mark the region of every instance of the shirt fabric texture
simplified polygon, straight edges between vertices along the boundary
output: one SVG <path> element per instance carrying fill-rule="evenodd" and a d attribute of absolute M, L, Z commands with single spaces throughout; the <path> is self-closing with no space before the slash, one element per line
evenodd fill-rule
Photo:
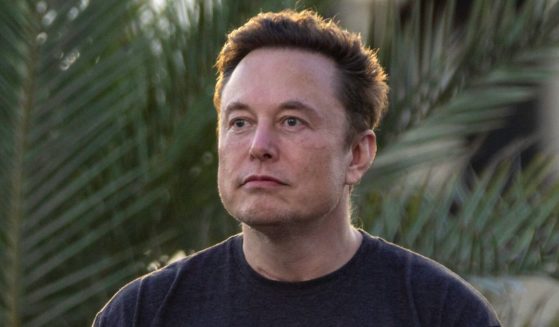
<path fill-rule="evenodd" d="M 242 235 L 236 235 L 223 242 L 133 281 L 121 289 L 98 314 L 94 323 L 94 327 L 149 326 L 153 327 L 172 326 L 397 326 L 459 326 L 463 327 L 500 326 L 493 309 L 481 295 L 466 282 L 446 268 L 432 260 L 361 231 L 364 239 L 354 257 L 337 271 L 313 280 L 301 282 L 283 282 L 266 279 L 253 270 L 247 263 L 242 250 Z"/>

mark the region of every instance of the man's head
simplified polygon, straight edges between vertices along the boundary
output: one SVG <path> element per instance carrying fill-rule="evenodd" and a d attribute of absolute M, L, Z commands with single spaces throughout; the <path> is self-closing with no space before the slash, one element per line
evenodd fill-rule
<path fill-rule="evenodd" d="M 351 188 L 358 182 L 374 160 L 376 149 L 375 136 L 372 130 L 378 123 L 385 108 L 387 87 L 384 74 L 373 53 L 363 47 L 358 37 L 347 32 L 309 12 L 283 12 L 276 14 L 260 14 L 231 34 L 218 59 L 217 67 L 220 73 L 214 99 L 220 117 L 218 124 L 218 188 L 224 206 L 231 215 L 248 226 L 256 227 L 299 224 L 323 221 L 347 223 L 349 214 Z"/>
<path fill-rule="evenodd" d="M 262 48 L 288 48 L 305 50 L 322 54 L 335 62 L 338 71 L 336 83 L 337 87 L 337 97 L 346 110 L 349 127 L 346 136 L 347 145 L 351 144 L 353 137 L 358 133 L 367 129 L 373 129 L 378 126 L 387 106 L 387 96 L 388 88 L 385 81 L 386 76 L 373 51 L 363 46 L 359 36 L 342 29 L 332 21 L 325 20 L 312 11 L 295 12 L 291 11 L 284 11 L 277 13 L 262 13 L 252 18 L 244 25 L 230 33 L 226 42 L 217 60 L 218 78 L 214 95 L 214 105 L 220 114 L 222 92 L 232 73 L 243 58 L 252 51 Z"/>

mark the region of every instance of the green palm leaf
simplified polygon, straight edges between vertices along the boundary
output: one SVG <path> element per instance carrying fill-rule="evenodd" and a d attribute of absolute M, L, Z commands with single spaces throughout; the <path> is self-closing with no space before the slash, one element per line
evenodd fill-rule
<path fill-rule="evenodd" d="M 138 137 L 141 122 L 136 119 L 134 110 L 147 101 L 141 86 L 145 71 L 143 63 L 146 59 L 145 39 L 133 33 L 140 7 L 132 2 L 106 3 L 67 2 L 63 4 L 40 2 L 17 2 L 18 5 L 3 3 L 2 34 L 13 47 L 2 48 L 0 55 L 10 63 L 2 77 L 2 109 L 7 119 L 2 120 L 3 141 L 2 147 L 6 154 L 0 158 L 1 178 L 9 199 L 0 206 L 1 215 L 6 218 L 1 230 L 3 244 L 2 255 L 6 260 L 0 278 L 6 287 L 2 295 L 1 324 L 8 326 L 74 323 L 79 315 L 88 312 L 94 296 L 139 271 L 132 258 L 139 252 L 128 250 L 117 259 L 106 261 L 107 248 L 119 229 L 123 234 L 124 224 L 133 220 L 137 229 L 147 228 L 149 222 L 138 218 L 142 212 L 162 200 L 162 187 L 147 187 L 154 174 L 154 160 L 143 163 L 139 151 L 146 141 Z M 93 282 L 101 273 L 111 277 L 103 284 Z M 159 241 L 154 239 L 143 246 L 151 246 Z"/>
<path fill-rule="evenodd" d="M 179 248 L 198 248 L 239 228 L 224 213 L 215 190 L 215 113 L 211 100 L 214 81 L 213 62 L 228 30 L 262 9 L 279 9 L 280 4 L 268 2 L 237 1 L 229 4 L 218 1 L 170 2 L 155 11 L 148 1 L 89 2 L 90 1 L 21 1 L 0 3 L 0 187 L 5 192 L 0 199 L 0 258 L 5 262 L 0 272 L 0 326 L 87 325 L 104 302 L 125 282 L 147 271 L 148 263 Z"/>
<path fill-rule="evenodd" d="M 550 168 L 554 163 L 547 158 L 540 158 L 531 163 L 523 174 L 516 172 L 509 165 L 503 164 L 489 170 L 475 182 L 473 187 L 468 187 L 456 177 L 439 186 L 425 185 L 421 187 L 408 187 L 405 191 L 399 190 L 371 195 L 360 213 L 363 218 L 362 224 L 371 232 L 415 250 L 434 259 L 463 274 L 476 275 L 499 274 L 521 274 L 538 272 L 557 273 L 556 263 L 558 259 L 559 182 L 550 183 Z"/>
<path fill-rule="evenodd" d="M 559 58 L 559 5 L 552 1 L 523 1 L 521 6 L 517 1 L 474 1 L 470 12 L 461 26 L 455 23 L 455 0 L 438 9 L 433 1 L 410 2 L 413 8 L 407 21 L 400 21 L 394 7 L 390 7 L 386 26 L 373 25 L 370 43 L 381 48 L 379 54 L 391 77 L 391 106 L 383 128 L 378 132 L 381 148 L 373 169 L 359 187 L 358 213 L 363 225 L 367 230 L 439 260 L 460 273 L 477 274 L 499 274 L 541 271 L 545 267 L 552 267 L 548 273 L 556 274 L 557 251 L 558 185 L 552 174 L 552 165 L 548 159 L 536 160 L 520 172 L 506 165 L 489 167 L 472 185 L 466 185 L 462 178 L 467 171 L 466 161 L 472 149 L 467 138 L 483 137 L 487 132 L 498 129 L 510 112 L 511 106 L 533 98 L 539 86 L 557 72 L 553 63 Z M 498 159 L 502 162 L 513 161 L 523 147 L 519 143 L 534 143 L 536 134 L 516 144 Z M 453 170 L 441 181 L 431 177 L 444 168 L 441 163 Z M 385 16 L 385 11 L 373 6 L 373 11 Z"/>
<path fill-rule="evenodd" d="M 475 1 L 463 25 L 456 26 L 453 18 L 455 14 L 455 1 L 450 1 L 437 12 L 433 1 L 416 1 L 408 22 L 393 19 L 381 29 L 372 29 L 370 43 L 381 48 L 380 55 L 391 76 L 391 106 L 383 128 L 378 132 L 381 148 L 373 170 L 363 182 L 365 188 L 380 186 L 390 183 L 405 171 L 442 161 L 452 162 L 468 154 L 469 148 L 465 142 L 466 138 L 496 129 L 510 112 L 509 108 L 513 105 L 534 97 L 537 87 L 553 74 L 553 61 L 559 59 L 558 19 L 559 7 L 548 1 L 526 1 L 517 9 L 517 1 L 500 0 L 496 1 Z M 399 17 L 394 14 L 389 17 Z"/>

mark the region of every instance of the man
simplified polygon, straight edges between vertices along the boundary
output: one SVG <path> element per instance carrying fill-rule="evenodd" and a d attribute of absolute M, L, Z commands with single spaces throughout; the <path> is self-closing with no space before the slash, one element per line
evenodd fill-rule
<path fill-rule="evenodd" d="M 242 232 L 217 245 L 134 281 L 123 288 L 97 316 L 95 326 L 498 326 L 499 322 L 485 299 L 459 277 L 435 262 L 354 228 L 350 222 L 350 193 L 372 163 L 376 152 L 375 129 L 386 107 L 387 89 L 384 73 L 373 52 L 363 46 L 359 37 L 309 11 L 260 14 L 230 34 L 216 62 L 219 74 L 213 101 L 219 114 L 218 129 L 218 187 L 224 207 L 242 225 Z"/>

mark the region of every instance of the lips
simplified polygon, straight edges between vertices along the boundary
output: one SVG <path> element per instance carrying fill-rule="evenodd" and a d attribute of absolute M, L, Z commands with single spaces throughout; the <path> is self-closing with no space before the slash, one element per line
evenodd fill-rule
<path fill-rule="evenodd" d="M 256 182 L 253 184 L 260 183 L 273 183 L 281 185 L 287 185 L 286 183 L 274 177 L 266 175 L 250 175 L 242 180 L 241 186 L 248 184 L 252 182 Z"/>

